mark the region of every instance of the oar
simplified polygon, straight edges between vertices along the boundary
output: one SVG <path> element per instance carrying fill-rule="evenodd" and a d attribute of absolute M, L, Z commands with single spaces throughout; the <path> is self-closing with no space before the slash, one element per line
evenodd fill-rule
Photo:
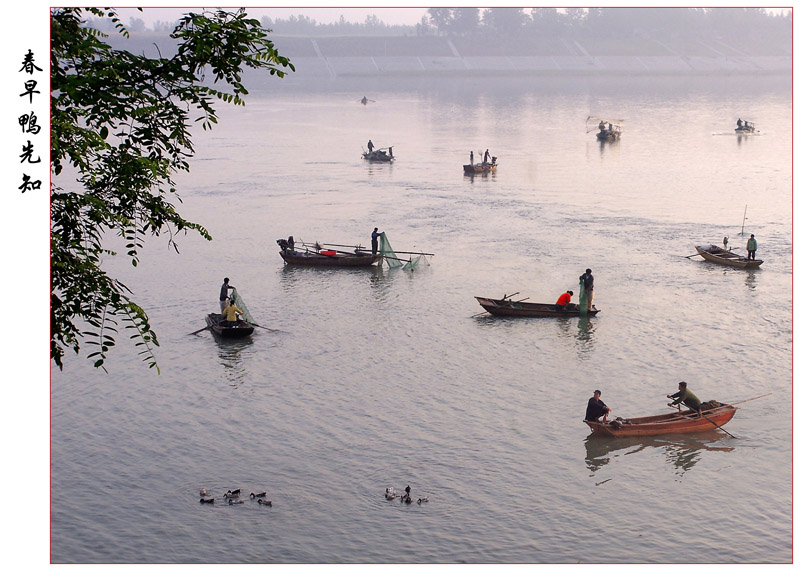
<path fill-rule="evenodd" d="M 398 253 L 403 254 L 401 253 L 410 254 L 416 254 L 428 256 L 433 256 L 436 254 L 430 253 L 418 252 L 400 251 L 394 250 L 395 253 Z"/>
<path fill-rule="evenodd" d="M 193 335 L 210 328 L 208 325 L 198 330 L 191 333 L 189 333 L 189 335 Z"/>
<path fill-rule="evenodd" d="M 687 259 L 692 257 L 702 255 L 698 253 L 695 254 L 689 255 L 690 256 L 685 256 L 686 259 L 687 257 Z"/>
<path fill-rule="evenodd" d="M 720 426 L 715 422 L 706 416 L 702 415 L 701 411 L 696 411 L 700 417 L 710 422 L 717 428 L 721 430 L 733 438 L 737 438 L 736 437 Z M 680 411 L 680 402 L 677 406 L 679 413 Z M 686 407 L 690 410 L 695 410 L 688 407 Z M 672 407 L 674 405 L 670 404 L 668 406 Z"/>
<path fill-rule="evenodd" d="M 281 330 L 273 329 L 251 322 L 249 322 L 251 325 L 267 330 L 271 332 L 278 332 Z"/>
<path fill-rule="evenodd" d="M 732 406 L 746 402 L 747 402 L 768 396 L 772 394 L 773 393 L 769 393 L 762 395 L 748 399 L 729 404 L 728 406 Z"/>

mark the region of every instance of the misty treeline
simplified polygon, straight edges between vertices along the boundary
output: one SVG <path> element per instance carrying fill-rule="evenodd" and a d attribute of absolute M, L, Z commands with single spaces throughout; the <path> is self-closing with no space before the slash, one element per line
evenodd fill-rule
<path fill-rule="evenodd" d="M 743 42 L 790 39 L 792 31 L 792 17 L 790 9 L 780 13 L 772 13 L 762 8 L 487 8 L 430 8 L 417 25 L 394 25 L 385 23 L 374 14 L 366 15 L 364 22 L 349 22 L 342 16 L 334 23 L 318 23 L 311 17 L 304 15 L 292 15 L 285 19 L 266 16 L 260 18 L 261 24 L 277 35 L 451 36 L 470 37 L 501 37 L 511 41 L 533 36 L 540 37 L 596 38 L 612 36 L 619 39 L 648 37 L 652 39 L 690 37 L 705 37 Z M 149 29 L 156 32 L 171 32 L 176 22 L 155 21 Z M 148 27 L 142 19 L 133 18 L 127 26 L 131 32 L 147 31 Z M 109 26 L 108 22 L 98 21 L 99 27 Z"/>

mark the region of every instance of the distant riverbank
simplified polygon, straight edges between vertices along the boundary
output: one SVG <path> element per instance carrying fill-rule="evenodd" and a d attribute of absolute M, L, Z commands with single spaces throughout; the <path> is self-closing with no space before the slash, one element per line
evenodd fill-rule
<path fill-rule="evenodd" d="M 742 49 L 718 39 L 667 42 L 653 39 L 620 40 L 612 38 L 591 40 L 532 38 L 518 42 L 484 39 L 478 41 L 466 38 L 401 36 L 315 37 L 282 36 L 272 34 L 271 38 L 282 56 L 289 58 L 297 69 L 295 80 L 332 79 L 351 76 L 484 76 L 488 75 L 577 76 L 630 76 L 677 75 L 683 76 L 792 75 L 791 45 L 785 51 L 771 47 Z M 157 44 L 163 56 L 173 48 L 173 41 L 155 33 L 138 33 L 129 40 L 114 40 L 115 45 L 136 53 L 153 52 Z"/>

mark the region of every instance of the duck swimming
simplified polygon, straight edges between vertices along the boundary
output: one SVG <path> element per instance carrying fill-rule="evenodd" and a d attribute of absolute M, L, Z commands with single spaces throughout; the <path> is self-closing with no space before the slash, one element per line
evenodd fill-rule
<path fill-rule="evenodd" d="M 200 492 L 200 496 L 203 497 L 207 496 L 208 494 L 205 488 L 202 488 Z"/>
<path fill-rule="evenodd" d="M 205 499 L 207 498 L 200 498 L 200 501 L 198 501 L 202 504 L 207 503 L 212 504 L 216 501 L 215 500 L 214 498 Z"/>
<path fill-rule="evenodd" d="M 258 502 L 261 505 L 272 506 L 272 501 L 270 500 L 259 499 Z"/>
<path fill-rule="evenodd" d="M 265 491 L 263 492 L 256 493 L 252 492 L 250 494 L 250 498 L 253 499 L 259 497 L 257 498 L 261 498 L 266 497 L 267 492 Z"/>
<path fill-rule="evenodd" d="M 224 497 L 229 498 L 238 498 L 241 492 L 241 489 L 237 489 L 235 490 L 227 490 L 229 491 L 224 494 Z"/>
<path fill-rule="evenodd" d="M 396 494 L 393 487 L 387 487 L 385 491 L 385 498 L 388 500 L 392 500 L 396 498 Z"/>
<path fill-rule="evenodd" d="M 429 502 L 429 498 L 426 496 L 427 497 L 422 497 L 418 498 L 417 503 L 420 504 L 424 502 Z"/>
<path fill-rule="evenodd" d="M 228 504 L 230 505 L 237 504 L 241 504 L 245 501 L 238 498 L 229 498 L 228 500 Z"/>

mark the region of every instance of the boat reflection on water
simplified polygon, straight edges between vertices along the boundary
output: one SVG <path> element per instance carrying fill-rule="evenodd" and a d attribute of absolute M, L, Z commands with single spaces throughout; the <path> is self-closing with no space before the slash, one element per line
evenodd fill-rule
<path fill-rule="evenodd" d="M 221 375 L 226 384 L 234 388 L 237 388 L 244 384 L 248 375 L 248 371 L 245 363 L 247 355 L 252 353 L 252 348 L 254 341 L 252 337 L 247 337 L 239 339 L 219 339 L 215 336 L 218 346 L 218 354 L 221 367 Z"/>
<path fill-rule="evenodd" d="M 719 432 L 708 432 L 698 436 L 684 435 L 673 435 L 671 439 L 667 440 L 668 436 L 608 438 L 592 434 L 585 439 L 586 455 L 586 466 L 593 474 L 616 458 L 636 453 L 646 449 L 653 448 L 662 449 L 667 462 L 674 465 L 678 474 L 682 475 L 697 464 L 703 454 L 712 451 L 729 452 L 734 451 L 733 447 L 715 445 L 718 441 L 729 438 L 726 434 Z"/>

